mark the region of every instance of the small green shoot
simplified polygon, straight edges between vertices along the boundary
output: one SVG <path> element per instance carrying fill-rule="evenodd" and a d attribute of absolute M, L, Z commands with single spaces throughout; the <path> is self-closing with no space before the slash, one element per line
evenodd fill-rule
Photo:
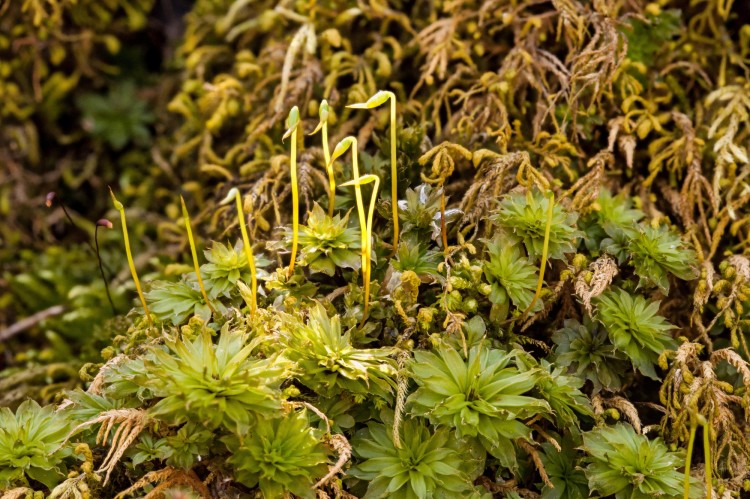
<path fill-rule="evenodd" d="M 257 308 L 257 275 L 254 257 L 247 232 L 242 200 L 238 189 L 234 186 L 228 193 L 224 200 L 220 201 L 222 205 L 228 203 L 234 198 L 236 205 L 238 221 L 242 235 L 244 251 L 247 259 L 251 274 L 251 278 L 252 298 L 250 306 L 250 310 L 251 316 L 254 316 Z"/>
<path fill-rule="evenodd" d="M 67 473 L 65 459 L 73 453 L 65 438 L 70 429 L 70 421 L 60 412 L 55 411 L 53 406 L 49 405 L 42 407 L 34 400 L 25 400 L 13 413 L 9 407 L 0 408 L 0 487 L 4 492 L 3 497 L 10 497 L 7 492 L 12 489 L 14 484 L 27 483 L 29 479 L 39 482 L 51 489 L 63 480 Z M 13 497 L 25 497 L 21 494 Z"/>
<path fill-rule="evenodd" d="M 345 183 L 340 186 L 360 186 L 375 182 L 371 196 L 366 226 L 362 227 L 363 239 L 362 255 L 363 267 L 364 289 L 364 310 L 361 325 L 363 325 L 367 317 L 369 309 L 369 299 L 371 267 L 371 263 L 370 259 L 372 250 L 372 228 L 375 204 L 380 182 L 379 176 L 372 174 L 368 174 Z"/>
<path fill-rule="evenodd" d="M 150 325 L 153 326 L 153 322 L 146 301 L 136 270 L 131 251 L 126 221 L 126 217 L 123 204 L 116 199 L 116 198 L 110 186 L 110 193 L 115 209 L 120 213 L 124 243 L 128 262 L 132 277 L 134 281 L 136 288 L 138 294 L 145 312 L 145 315 Z"/>
<path fill-rule="evenodd" d="M 183 217 L 187 233 L 193 261 L 197 279 L 201 293 L 208 307 L 214 315 L 215 314 L 215 310 L 211 304 L 205 289 L 199 266 L 197 253 L 195 244 L 189 215 L 183 196 L 180 196 Z"/>
<path fill-rule="evenodd" d="M 403 424 L 401 438 L 405 445 L 397 445 L 397 441 L 385 425 L 374 422 L 368 423 L 367 429 L 357 433 L 352 445 L 361 461 L 349 471 L 350 475 L 368 482 L 368 491 L 364 497 L 390 497 L 394 499 L 408 499 L 436 497 L 482 497 L 473 493 L 472 475 L 471 446 L 467 441 L 452 438 L 448 427 L 431 427 L 421 418 L 407 418 Z"/>
<path fill-rule="evenodd" d="M 357 109 L 372 109 L 381 105 L 390 99 L 390 138 L 391 160 L 391 196 L 392 214 L 394 230 L 393 243 L 393 253 L 394 255 L 398 252 L 399 236 L 398 201 L 398 194 L 397 189 L 398 185 L 397 172 L 397 151 L 396 147 L 397 141 L 396 124 L 397 126 L 396 109 L 396 97 L 394 93 L 390 91 L 379 91 L 364 103 L 355 103 L 346 107 Z"/>
<path fill-rule="evenodd" d="M 233 469 L 237 481 L 249 487 L 260 489 L 259 497 L 269 498 L 296 497 L 316 497 L 312 488 L 316 479 L 324 475 L 328 469 L 326 465 L 328 451 L 318 432 L 309 426 L 307 413 L 303 411 L 291 412 L 280 418 L 262 418 L 241 433 L 241 439 L 234 435 L 229 435 L 223 438 L 232 455 L 226 461 Z"/>
<path fill-rule="evenodd" d="M 291 136 L 290 166 L 292 189 L 293 213 L 293 232 L 292 249 L 288 274 L 289 278 L 293 274 L 297 252 L 298 242 L 299 212 L 299 197 L 297 175 L 296 152 L 297 146 L 297 129 L 300 121 L 299 110 L 295 105 L 290 111 L 287 121 L 287 130 L 283 136 L 282 141 Z"/>
<path fill-rule="evenodd" d="M 320 120 L 318 126 L 309 135 L 313 135 L 319 131 L 322 131 L 322 144 L 324 156 L 329 182 L 329 197 L 328 216 L 332 218 L 335 205 L 335 194 L 336 184 L 334 174 L 333 166 L 329 149 L 328 136 L 328 128 L 329 106 L 325 99 L 320 103 L 319 110 L 319 116 Z"/>

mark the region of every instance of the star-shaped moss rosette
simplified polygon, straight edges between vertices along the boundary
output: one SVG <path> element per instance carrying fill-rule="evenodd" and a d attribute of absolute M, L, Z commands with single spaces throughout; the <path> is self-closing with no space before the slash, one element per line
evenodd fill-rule
<path fill-rule="evenodd" d="M 314 273 L 318 272 L 333 276 L 337 268 L 361 269 L 361 252 L 360 235 L 356 229 L 349 226 L 349 214 L 328 216 L 316 202 L 308 216 L 307 223 L 300 227 L 299 237 L 300 255 L 300 263 L 307 266 Z M 285 243 L 291 243 L 292 233 L 288 230 L 285 234 Z"/>
<path fill-rule="evenodd" d="M 339 315 L 329 317 L 323 306 L 317 303 L 308 313 L 308 318 L 304 322 L 290 315 L 283 316 L 280 332 L 281 341 L 284 346 L 284 357 L 296 364 L 297 376 L 301 383 L 323 396 L 328 397 L 345 394 L 361 397 L 373 396 L 389 400 L 395 388 L 393 377 L 396 371 L 392 348 L 358 348 L 353 344 L 351 331 L 343 332 Z"/>
<path fill-rule="evenodd" d="M 63 445 L 72 426 L 64 414 L 56 413 L 52 405 L 41 407 L 34 401 L 26 401 L 19 406 L 14 413 L 7 407 L 0 408 L 0 487 L 7 490 L 15 486 L 27 483 L 27 479 L 36 480 L 50 489 L 65 478 L 66 467 L 63 460 L 73 453 L 69 445 Z"/>
<path fill-rule="evenodd" d="M 616 349 L 624 353 L 625 355 L 641 373 L 653 379 L 658 379 L 655 367 L 659 356 L 667 349 L 675 350 L 677 344 L 669 332 L 676 328 L 658 313 L 659 302 L 650 302 L 639 295 L 632 295 L 622 289 L 614 289 L 606 292 L 597 299 L 597 318 L 604 327 Z"/>
<path fill-rule="evenodd" d="M 513 441 L 520 438 L 530 438 L 530 430 L 522 420 L 541 414 L 549 413 L 551 409 L 546 401 L 533 397 L 530 393 L 537 383 L 539 372 L 532 369 L 520 371 L 515 365 L 515 353 L 489 348 L 481 344 L 470 349 L 466 359 L 457 350 L 447 345 L 438 345 L 434 352 L 417 350 L 409 368 L 418 389 L 408 397 L 407 405 L 412 413 L 426 417 L 433 425 L 444 425 L 454 430 L 457 438 L 476 437 L 489 453 L 499 459 L 503 466 L 513 469 L 517 466 Z"/>
<path fill-rule="evenodd" d="M 573 253 L 582 234 L 576 227 L 577 214 L 573 212 L 568 212 L 559 204 L 555 204 L 554 200 L 537 190 L 529 190 L 524 194 L 512 194 L 506 197 L 500 204 L 500 208 L 494 219 L 500 225 L 509 232 L 520 239 L 526 248 L 529 257 L 534 261 L 542 257 L 548 218 L 549 204 L 553 203 L 548 248 L 548 259 L 563 259 L 566 253 Z"/>
<path fill-rule="evenodd" d="M 585 460 L 588 464 L 584 470 L 591 489 L 605 496 L 620 498 L 644 499 L 652 497 L 683 498 L 683 474 L 677 470 L 685 463 L 680 453 L 671 452 L 661 439 L 649 439 L 646 435 L 637 434 L 630 424 L 619 423 L 610 427 L 604 426 L 583 434 L 583 449 L 587 456 Z M 688 497 L 692 499 L 703 497 L 703 492 L 696 479 L 692 479 Z"/>
<path fill-rule="evenodd" d="M 327 473 L 328 451 L 322 442 L 321 433 L 309 426 L 307 411 L 298 411 L 276 419 L 260 418 L 250 431 L 240 434 L 239 438 L 233 435 L 222 439 L 231 453 L 226 463 L 233 469 L 237 481 L 251 488 L 257 487 L 265 498 L 283 498 L 293 494 L 297 497 L 308 499 L 314 499 L 316 495 L 313 484 Z"/>

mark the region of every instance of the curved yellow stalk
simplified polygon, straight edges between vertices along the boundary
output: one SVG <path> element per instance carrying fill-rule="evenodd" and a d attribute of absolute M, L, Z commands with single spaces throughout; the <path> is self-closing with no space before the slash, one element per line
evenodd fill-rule
<path fill-rule="evenodd" d="M 372 242 L 372 232 L 374 212 L 380 181 L 379 176 L 372 174 L 368 174 L 340 185 L 343 186 L 354 186 L 358 188 L 365 184 L 374 182 L 373 193 L 372 191 L 369 207 L 366 226 L 362 228 L 363 237 L 362 256 L 363 264 L 367 263 L 363 269 L 364 291 L 364 309 L 360 327 L 363 325 L 367 318 L 369 310 L 370 284 L 371 268 Z"/>
<path fill-rule="evenodd" d="M 141 286 L 136 270 L 131 251 L 126 221 L 126 217 L 123 204 L 117 200 L 111 188 L 109 188 L 115 209 L 120 213 L 124 243 L 129 267 L 133 279 L 147 319 L 150 325 L 153 326 L 153 322 Z"/>
<path fill-rule="evenodd" d="M 397 160 L 396 105 L 396 97 L 394 93 L 390 91 L 379 91 L 364 103 L 353 104 L 346 107 L 358 109 L 372 109 L 378 107 L 390 99 L 390 133 L 391 165 L 391 194 L 392 214 L 394 231 L 393 238 L 393 254 L 397 254 L 399 242 L 398 198 Z"/>
<path fill-rule="evenodd" d="M 330 157 L 328 138 L 328 127 L 329 105 L 325 99 L 320 103 L 319 112 L 320 121 L 318 125 L 309 135 L 313 135 L 322 129 L 322 144 L 324 156 L 329 182 L 329 198 L 328 215 L 332 217 L 335 206 L 335 193 L 336 187 L 333 164 Z"/>
<path fill-rule="evenodd" d="M 257 276 L 254 258 L 246 227 L 246 223 L 241 196 L 238 189 L 234 186 L 228 193 L 224 200 L 221 201 L 220 204 L 226 204 L 230 202 L 234 199 L 236 206 L 238 222 L 240 227 L 243 243 L 243 247 L 250 271 L 251 275 L 251 289 L 252 299 L 250 305 L 251 318 L 254 316 L 257 308 Z"/>
<path fill-rule="evenodd" d="M 345 153 L 350 147 L 352 150 L 352 160 L 353 178 L 352 182 L 357 182 L 352 184 L 355 188 L 355 197 L 358 213 L 361 231 L 362 248 L 366 245 L 365 234 L 366 223 L 364 207 L 361 191 L 361 187 L 358 181 L 359 177 L 357 146 L 357 139 L 351 135 L 341 140 L 335 147 L 329 163 L 330 164 Z M 366 264 L 365 257 L 363 254 L 362 261 L 362 271 L 365 272 Z"/>
<path fill-rule="evenodd" d="M 295 105 L 290 111 L 287 121 L 288 128 L 283 137 L 282 141 L 291 135 L 290 167 L 292 190 L 293 213 L 292 232 L 293 232 L 291 258 L 287 276 L 291 277 L 294 270 L 298 245 L 299 215 L 299 195 L 298 188 L 296 159 L 297 135 L 297 128 L 299 124 L 299 109 Z"/>
<path fill-rule="evenodd" d="M 189 216 L 183 196 L 180 196 L 183 216 L 186 228 L 194 266 L 200 290 L 203 297 L 212 314 L 216 314 L 215 310 L 211 304 L 205 289 L 200 270 L 196 248 L 193 236 L 191 224 Z"/>

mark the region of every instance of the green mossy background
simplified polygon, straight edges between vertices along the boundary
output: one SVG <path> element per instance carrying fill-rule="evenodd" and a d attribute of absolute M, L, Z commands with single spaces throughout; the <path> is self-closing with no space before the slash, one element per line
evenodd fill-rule
<path fill-rule="evenodd" d="M 742 497 L 750 493 L 750 347 L 749 179 L 750 24 L 741 2 L 729 0 L 448 0 L 183 0 L 0 0 L 0 493 L 2 498 L 223 497 L 569 498 Z M 355 137 L 359 174 L 379 177 L 372 227 L 362 227 L 352 180 L 352 150 L 337 154 L 335 144 L 352 145 Z M 355 110 L 379 91 L 393 92 L 396 104 L 397 200 L 392 197 L 391 117 L 388 105 Z M 146 316 L 125 253 L 121 220 L 107 189 L 124 205 L 133 257 L 150 315 Z M 337 189 L 331 194 L 319 122 L 325 120 Z M 299 108 L 294 161 L 285 135 L 292 106 Z M 196 244 L 199 274 L 194 265 L 179 196 L 184 198 Z M 252 248 L 243 245 L 233 195 L 237 188 Z M 290 273 L 294 204 L 299 203 L 299 250 Z M 366 212 L 373 192 L 372 183 L 360 187 Z M 393 208 L 398 212 L 399 244 L 394 248 Z"/>

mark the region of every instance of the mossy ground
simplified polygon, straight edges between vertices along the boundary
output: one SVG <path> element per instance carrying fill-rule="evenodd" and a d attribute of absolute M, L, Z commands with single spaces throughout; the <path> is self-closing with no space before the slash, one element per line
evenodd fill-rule
<path fill-rule="evenodd" d="M 748 187 L 750 25 L 740 2 L 728 0 L 533 1 L 110 0 L 0 0 L 0 407 L 0 488 L 3 498 L 32 497 L 560 497 L 740 497 L 750 489 L 750 401 Z M 126 258 L 122 220 L 126 219 L 132 260 Z"/>

